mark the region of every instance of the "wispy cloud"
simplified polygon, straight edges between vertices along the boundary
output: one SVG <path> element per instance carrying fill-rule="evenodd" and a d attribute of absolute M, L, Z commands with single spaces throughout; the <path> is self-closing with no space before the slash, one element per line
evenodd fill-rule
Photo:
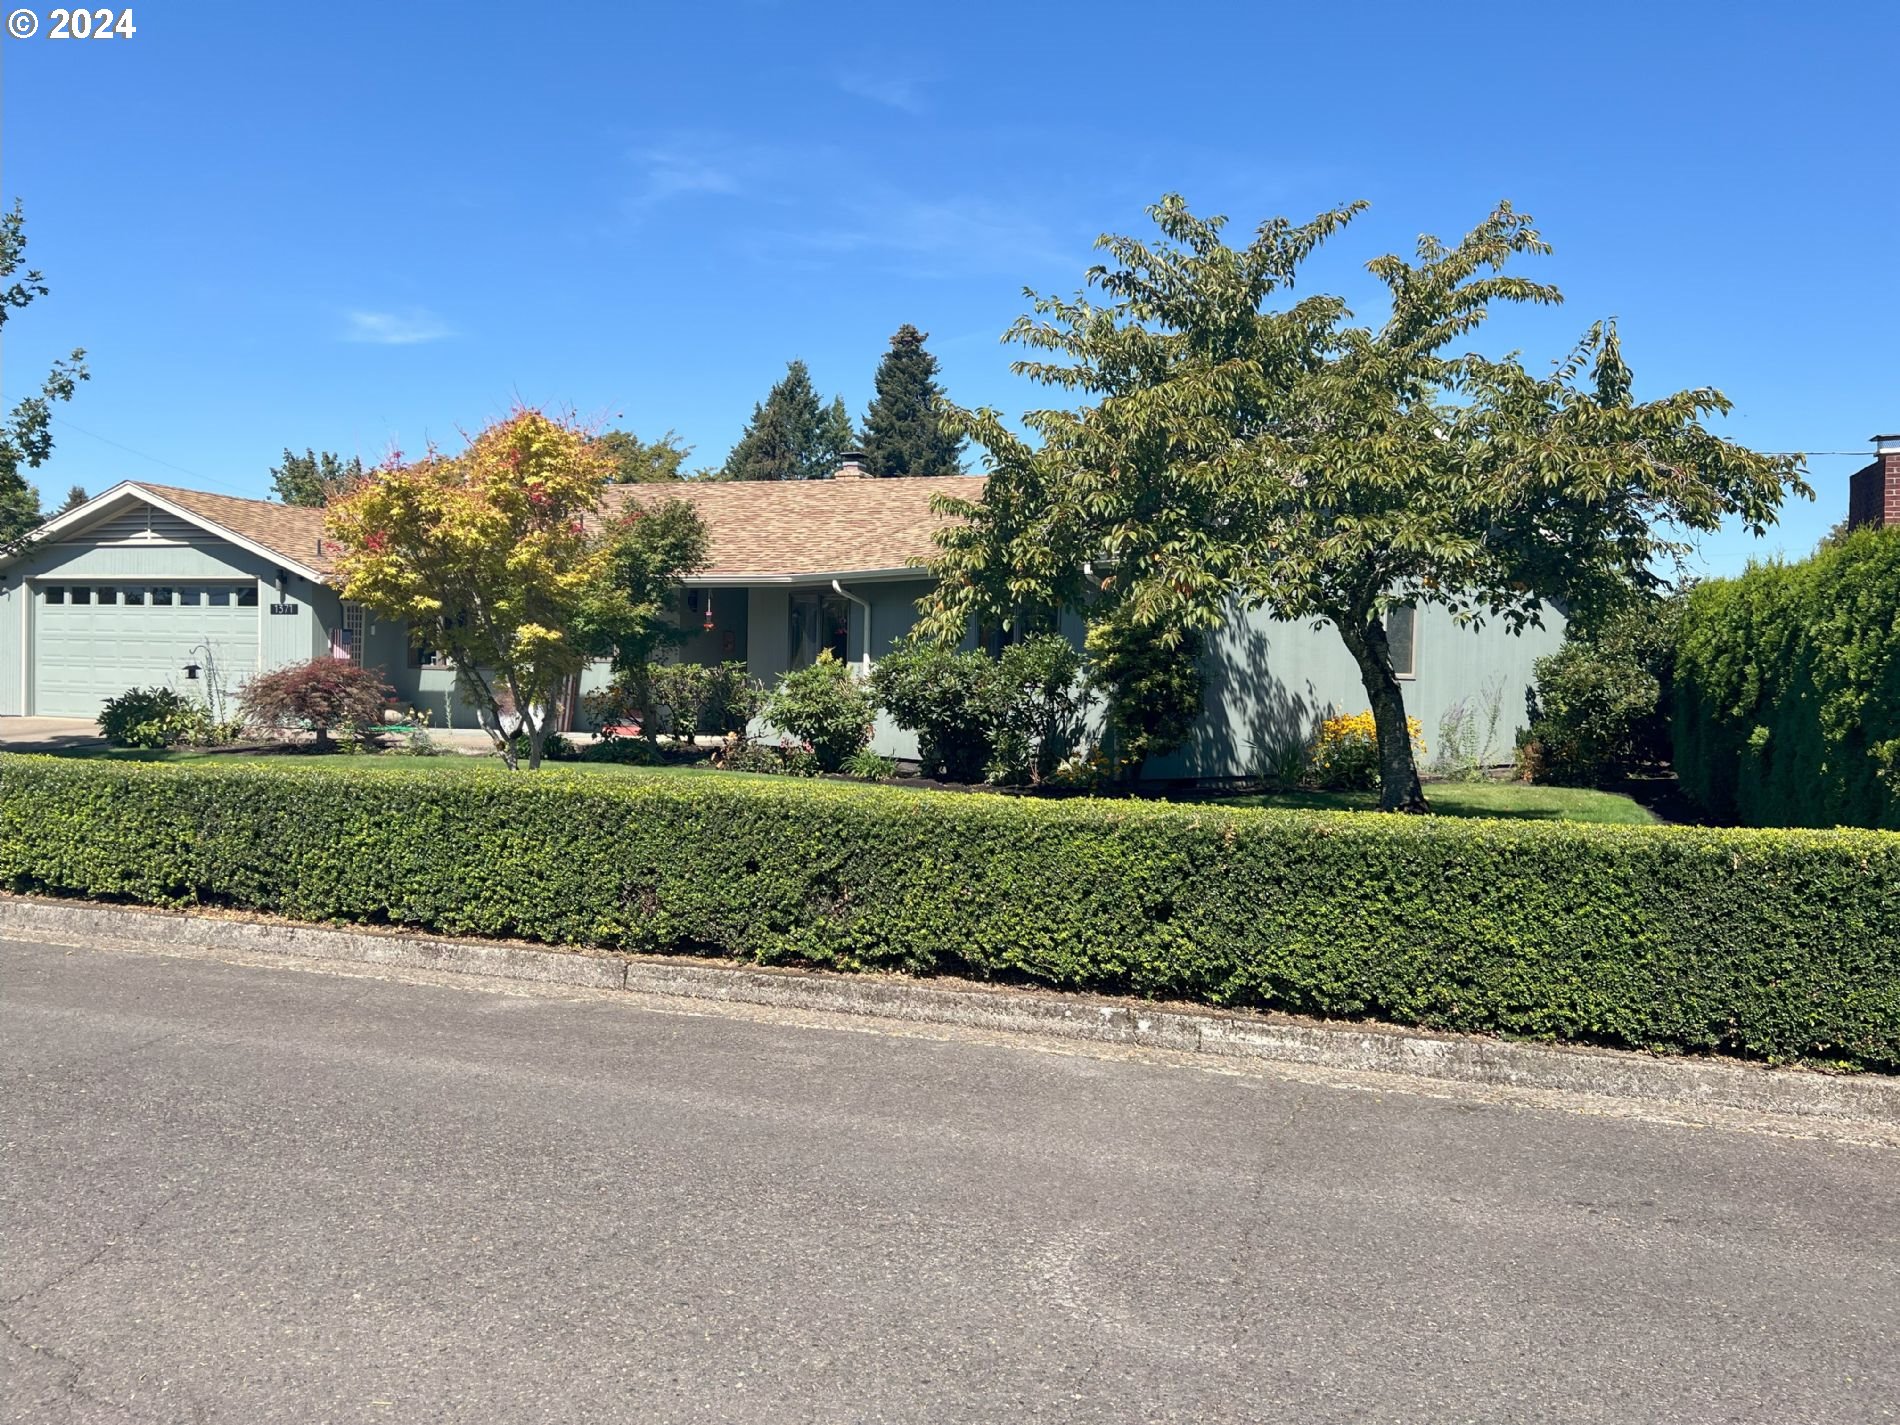
<path fill-rule="evenodd" d="M 642 173 L 643 186 L 636 198 L 646 204 L 657 203 L 676 196 L 696 194 L 735 195 L 743 191 L 741 169 L 752 166 L 746 153 L 729 150 L 722 152 L 714 145 L 690 139 L 680 139 L 638 150 L 633 156 Z"/>
<path fill-rule="evenodd" d="M 846 73 L 838 79 L 839 87 L 847 94 L 913 115 L 922 115 L 926 109 L 923 81 L 908 75 L 861 70 Z"/>
<path fill-rule="evenodd" d="M 344 340 L 371 344 L 398 345 L 419 344 L 443 339 L 453 334 L 451 329 L 442 319 L 421 308 L 411 308 L 399 311 L 350 310 Z"/>
<path fill-rule="evenodd" d="M 844 262 L 871 263 L 883 269 L 926 278 L 973 272 L 1017 272 L 1053 265 L 1067 272 L 1086 256 L 1094 231 L 1075 233 L 1052 227 L 1047 195 L 1019 199 L 916 189 L 867 176 L 849 154 L 827 145 L 764 144 L 714 132 L 682 131 L 653 137 L 628 152 L 638 177 L 620 206 L 623 220 L 643 224 L 660 209 L 710 196 L 730 205 L 719 214 L 707 213 L 708 240 L 751 260 L 812 271 Z M 905 96 L 900 86 L 884 93 L 879 102 L 896 104 Z"/>
<path fill-rule="evenodd" d="M 875 190 L 854 196 L 826 212 L 824 223 L 778 234 L 786 245 L 828 255 L 867 257 L 915 276 L 934 277 L 966 272 L 1022 271 L 1024 266 L 1071 265 L 1086 252 L 1086 242 L 1064 243 L 1043 219 L 1021 206 L 968 196 L 922 196 L 890 190 Z"/>

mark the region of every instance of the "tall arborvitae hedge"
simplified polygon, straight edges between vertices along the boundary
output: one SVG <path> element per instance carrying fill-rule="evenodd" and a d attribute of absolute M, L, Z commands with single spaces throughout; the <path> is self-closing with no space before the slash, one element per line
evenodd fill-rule
<path fill-rule="evenodd" d="M 1753 825 L 1900 827 L 1900 529 L 1864 529 L 1801 562 L 1758 565 L 1739 578 L 1705 583 L 1691 592 L 1684 615 L 1676 667 L 1675 760 L 1684 791 L 1714 816 Z"/>

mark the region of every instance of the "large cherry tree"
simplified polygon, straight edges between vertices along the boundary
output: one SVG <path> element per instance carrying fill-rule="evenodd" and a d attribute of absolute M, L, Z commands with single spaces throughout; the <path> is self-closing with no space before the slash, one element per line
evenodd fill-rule
<path fill-rule="evenodd" d="M 1081 295 L 1040 298 L 1008 335 L 1033 353 L 1014 369 L 1067 400 L 1024 414 L 1020 436 L 992 409 L 948 413 L 987 453 L 990 478 L 982 500 L 941 499 L 939 507 L 962 518 L 944 530 L 924 626 L 942 636 L 1067 607 L 1085 614 L 1092 648 L 1126 658 L 1130 649 L 1191 650 L 1235 610 L 1264 608 L 1281 619 L 1333 626 L 1358 668 L 1377 727 L 1384 809 L 1427 810 L 1384 624 L 1397 605 L 1440 605 L 1466 623 L 1536 624 L 1547 601 L 1560 600 L 1583 618 L 1656 586 L 1695 535 L 1731 518 L 1759 534 L 1790 491 L 1808 494 L 1798 457 L 1757 454 L 1707 428 L 1730 404 L 1710 386 L 1640 401 L 1613 323 L 1594 323 L 1568 354 L 1539 373 L 1513 353 L 1491 358 L 1461 349 L 1498 306 L 1557 304 L 1558 290 L 1505 269 L 1549 250 L 1527 217 L 1502 204 L 1455 244 L 1421 237 L 1411 257 L 1380 255 L 1366 265 L 1385 293 L 1376 322 L 1357 323 L 1342 296 L 1293 292 L 1302 264 L 1365 206 L 1354 203 L 1299 224 L 1273 218 L 1240 247 L 1224 240 L 1225 219 L 1198 217 L 1172 195 L 1150 209 L 1160 240 L 1107 235 Z"/>

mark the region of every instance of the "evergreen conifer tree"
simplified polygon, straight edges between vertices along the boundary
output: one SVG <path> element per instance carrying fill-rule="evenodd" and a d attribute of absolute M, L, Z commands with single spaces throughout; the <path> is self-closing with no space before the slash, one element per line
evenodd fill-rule
<path fill-rule="evenodd" d="M 906 322 L 896 331 L 875 375 L 876 395 L 865 417 L 864 436 L 867 468 L 877 477 L 955 474 L 961 467 L 963 439 L 944 430 L 940 418 L 943 393 L 936 380 L 937 359 L 923 347 L 927 335 Z"/>
<path fill-rule="evenodd" d="M 822 404 L 803 360 L 789 362 L 786 375 L 755 408 L 751 420 L 720 473 L 724 480 L 788 480 L 828 478 L 836 469 L 839 455 L 855 443 L 855 434 L 841 398 L 834 399 L 829 408 Z"/>

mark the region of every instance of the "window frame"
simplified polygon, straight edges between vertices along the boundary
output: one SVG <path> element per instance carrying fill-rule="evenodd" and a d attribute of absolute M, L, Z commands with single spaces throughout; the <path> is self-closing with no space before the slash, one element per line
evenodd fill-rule
<path fill-rule="evenodd" d="M 788 671 L 810 666 L 822 651 L 830 649 L 841 662 L 850 662 L 849 649 L 853 618 L 853 602 L 829 589 L 793 589 L 788 600 Z M 811 608 L 814 623 L 807 653 L 807 641 L 801 637 L 801 605 Z M 817 633 L 826 627 L 827 606 L 842 616 L 836 622 L 836 637 L 818 638 Z"/>
<path fill-rule="evenodd" d="M 1418 607 L 1416 602 L 1390 606 L 1380 620 L 1386 635 L 1388 655 L 1395 679 L 1402 681 L 1413 681 L 1417 679 L 1418 656 Z M 1393 615 L 1405 613 L 1409 625 L 1403 645 L 1408 655 L 1406 667 L 1400 668 L 1398 659 L 1393 654 L 1395 647 L 1392 624 Z"/>

